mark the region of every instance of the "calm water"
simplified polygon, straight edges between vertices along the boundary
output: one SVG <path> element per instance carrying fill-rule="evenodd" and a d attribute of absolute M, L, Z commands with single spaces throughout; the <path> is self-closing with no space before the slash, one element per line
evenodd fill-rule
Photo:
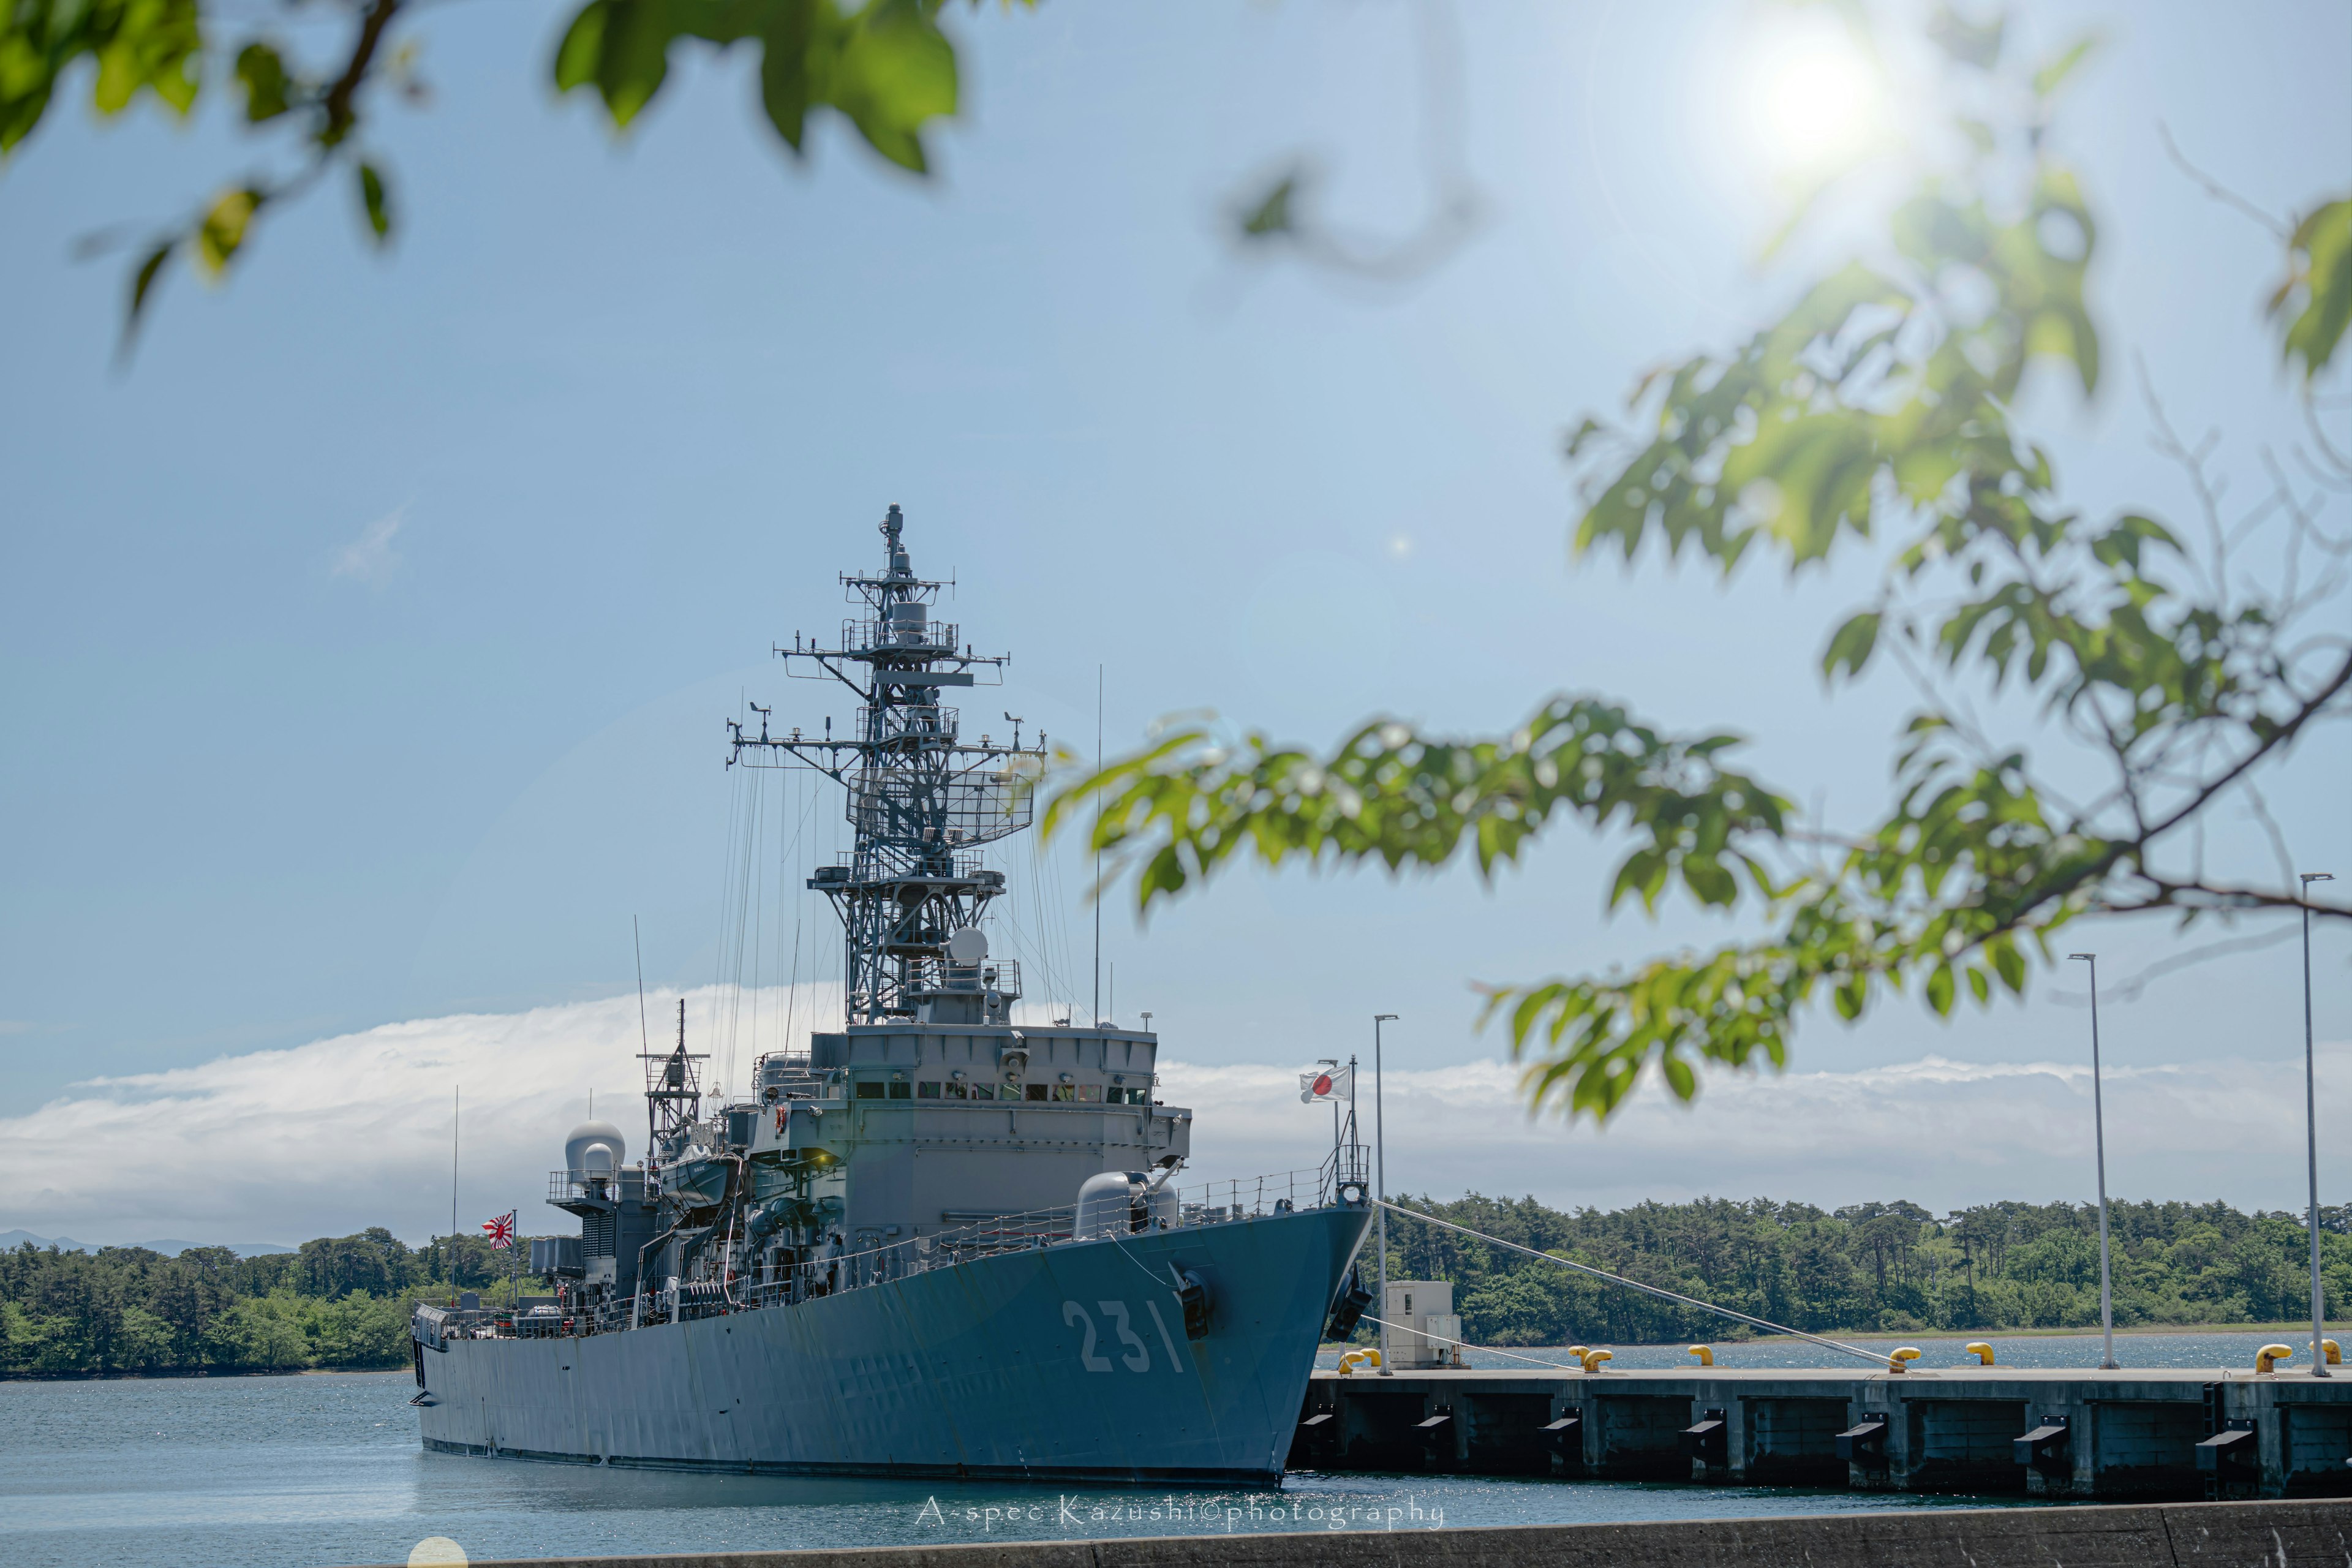
<path fill-rule="evenodd" d="M 476 1558 L 1312 1529 L 1384 1530 L 1473 1525 L 1697 1518 L 1995 1500 L 1609 1483 L 1299 1475 L 1264 1493 L 790 1479 L 597 1470 L 421 1452 L 404 1373 L 266 1378 L 0 1384 L 0 1561 L 19 1568 L 67 1564 L 293 1566 L 403 1563 L 423 1537 L 450 1537 Z M 2118 1336 L 2118 1360 L 2142 1366 L 2248 1365 L 2264 1335 Z M 2090 1367 L 2098 1358 L 2095 1337 L 1998 1342 L 2005 1363 Z M 1723 1365 L 1825 1364 L 1811 1346 L 1726 1346 Z M 1688 1364 L 1681 1347 L 1625 1348 L 1617 1357 L 1622 1366 Z M 1927 1364 L 1959 1359 L 1959 1342 L 1921 1341 Z"/>

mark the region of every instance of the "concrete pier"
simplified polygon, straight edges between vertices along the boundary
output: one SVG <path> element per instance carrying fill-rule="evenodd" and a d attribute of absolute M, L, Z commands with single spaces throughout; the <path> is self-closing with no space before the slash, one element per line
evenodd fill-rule
<path fill-rule="evenodd" d="M 1828 1370 L 1424 1370 L 1314 1375 L 1288 1459 L 1290 1469 L 1518 1475 L 2024 1495 L 2080 1500 L 2352 1497 L 2352 1366 L 2322 1380 L 2306 1372 L 2235 1373 L 2199 1369 L 2100 1373 L 1978 1366 L 1927 1369 L 1896 1373 Z"/>
<path fill-rule="evenodd" d="M 1693 1521 L 1256 1534 L 1244 1532 L 1080 1541 L 1013 1542 L 782 1552 L 678 1552 L 629 1557 L 478 1561 L 473 1568 L 2339 1568 L 2352 1557 L 2352 1503 L 2259 1501 L 2099 1507 L 1946 1509 Z"/>

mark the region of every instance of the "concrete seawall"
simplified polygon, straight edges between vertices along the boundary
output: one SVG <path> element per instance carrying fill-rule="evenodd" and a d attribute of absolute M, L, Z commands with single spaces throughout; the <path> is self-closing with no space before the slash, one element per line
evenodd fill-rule
<path fill-rule="evenodd" d="M 477 1563 L 474 1568 L 2344 1568 L 2352 1562 L 2352 1502 L 2260 1502 L 1932 1510 L 1683 1522 L 1540 1526 L 1426 1531 L 1215 1535 L 816 1551 L 517 1560 Z"/>
<path fill-rule="evenodd" d="M 2352 1375 L 2181 1370 L 2074 1372 L 1970 1365 L 1906 1373 L 1697 1368 L 1660 1371 L 1401 1371 L 1391 1375 L 1318 1373 L 1311 1381 L 1288 1461 L 1292 1470 L 1517 1475 L 2024 1495 L 2054 1500 L 2204 1500 L 2352 1496 Z"/>

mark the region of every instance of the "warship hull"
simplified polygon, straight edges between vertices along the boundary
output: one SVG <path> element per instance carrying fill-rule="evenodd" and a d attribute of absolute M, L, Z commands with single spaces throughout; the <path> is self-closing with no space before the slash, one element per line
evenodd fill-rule
<path fill-rule="evenodd" d="M 1194 1483 L 1271 1482 L 1282 1474 L 1328 1307 L 1370 1221 L 1364 1206 L 1330 1206 L 1045 1247 L 974 1259 L 811 1300 L 584 1337 L 460 1339 L 419 1346 L 422 1437 L 437 1451 L 619 1467 L 815 1473 Z M 1181 1270 L 1207 1286 L 1206 1331 L 1189 1339 L 1175 1281 Z"/>

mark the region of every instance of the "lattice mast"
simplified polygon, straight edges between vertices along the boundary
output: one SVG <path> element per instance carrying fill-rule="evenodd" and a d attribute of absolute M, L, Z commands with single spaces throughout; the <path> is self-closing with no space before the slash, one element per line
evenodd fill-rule
<path fill-rule="evenodd" d="M 982 868 L 980 847 L 1028 827 L 1033 816 L 1028 777 L 1043 765 L 1045 736 L 1024 749 L 1016 718 L 1010 745 L 961 738 L 959 710 L 940 701 L 943 689 L 975 686 L 975 671 L 1001 672 L 1010 655 L 980 656 L 933 613 L 941 581 L 917 578 L 902 540 L 904 517 L 894 503 L 879 526 L 886 542 L 886 569 L 878 575 L 842 574 L 846 597 L 863 612 L 844 623 L 835 647 L 796 634 L 793 648 L 773 647 L 778 658 L 814 664 L 809 678 L 838 679 L 861 699 L 855 738 L 835 740 L 828 719 L 824 737 L 770 735 L 766 709 L 756 737 L 732 720 L 730 766 L 811 767 L 843 785 L 854 845 L 845 862 L 819 868 L 807 885 L 827 896 L 844 925 L 846 1019 L 868 1024 L 917 1014 L 927 997 L 975 986 L 980 972 L 969 941 L 951 955 L 950 938 L 977 927 L 988 904 L 1005 890 L 1003 873 Z M 1008 963 L 987 971 L 1002 996 L 1017 995 L 1016 970 Z"/>
<path fill-rule="evenodd" d="M 699 1115 L 701 1064 L 708 1060 L 708 1053 L 688 1053 L 686 1038 L 685 999 L 678 999 L 677 1044 L 667 1053 L 641 1052 L 646 1078 L 650 1148 L 657 1154 L 672 1153 L 685 1143 L 687 1131 Z"/>

